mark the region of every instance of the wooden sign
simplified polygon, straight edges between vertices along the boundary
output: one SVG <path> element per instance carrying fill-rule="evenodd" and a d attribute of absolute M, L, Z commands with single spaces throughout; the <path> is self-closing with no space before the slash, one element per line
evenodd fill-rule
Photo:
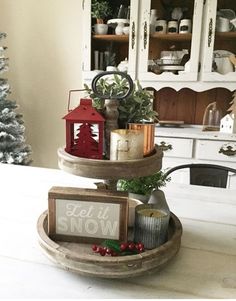
<path fill-rule="evenodd" d="M 92 189 L 86 189 L 63 187 L 52 187 L 49 192 L 48 206 L 49 210 L 48 230 L 50 238 L 57 240 L 79 242 L 98 243 L 108 239 L 123 241 L 127 241 L 128 207 L 128 197 L 127 193 Z"/>

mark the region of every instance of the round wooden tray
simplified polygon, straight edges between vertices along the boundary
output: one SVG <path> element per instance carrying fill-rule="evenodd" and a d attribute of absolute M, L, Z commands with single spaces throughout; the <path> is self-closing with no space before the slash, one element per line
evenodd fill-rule
<path fill-rule="evenodd" d="M 141 159 L 121 161 L 105 160 L 90 159 L 78 157 L 69 154 L 62 148 L 58 148 L 58 162 L 59 168 L 69 173 L 76 175 L 90 178 L 101 179 L 117 180 L 123 178 L 129 179 L 134 177 L 138 177 L 147 176 L 152 174 L 160 170 L 162 166 L 162 161 L 163 153 L 160 148 L 156 147 L 152 155 L 145 157 Z"/>
<path fill-rule="evenodd" d="M 48 233 L 48 212 L 46 211 L 39 217 L 37 227 L 39 238 L 40 245 L 52 261 L 60 265 L 70 271 L 89 276 L 107 278 L 125 278 L 143 275 L 159 270 L 175 256 L 180 247 L 182 231 L 182 226 L 178 218 L 172 213 L 171 214 L 169 226 L 168 241 L 159 247 L 136 255 L 112 257 L 108 256 L 103 257 L 98 254 L 92 252 L 90 244 L 84 244 L 54 241 L 49 238 Z"/>

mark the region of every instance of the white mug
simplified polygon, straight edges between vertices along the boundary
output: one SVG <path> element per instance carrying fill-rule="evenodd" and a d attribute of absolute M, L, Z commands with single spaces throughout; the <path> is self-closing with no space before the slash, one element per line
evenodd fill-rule
<path fill-rule="evenodd" d="M 167 24 L 166 20 L 157 20 L 155 23 L 155 32 L 162 33 L 160 34 L 165 34 L 167 29 Z"/>
<path fill-rule="evenodd" d="M 179 29 L 179 33 L 182 34 L 187 33 L 191 33 L 191 20 L 189 19 L 182 19 L 180 22 Z"/>
<path fill-rule="evenodd" d="M 168 31 L 167 29 L 168 34 L 171 34 L 178 33 L 178 21 L 169 21 L 168 24 Z"/>
<path fill-rule="evenodd" d="M 233 24 L 231 24 L 229 19 L 221 17 L 217 17 L 216 22 L 216 31 L 219 32 L 227 32 L 232 31 L 230 30 L 234 27 Z"/>

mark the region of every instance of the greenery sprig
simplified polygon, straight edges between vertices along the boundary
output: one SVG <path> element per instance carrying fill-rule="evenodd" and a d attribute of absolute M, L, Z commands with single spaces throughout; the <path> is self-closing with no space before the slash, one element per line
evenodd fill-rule
<path fill-rule="evenodd" d="M 120 101 L 118 106 L 119 116 L 119 122 L 122 124 L 127 124 L 132 122 L 141 123 L 147 121 L 154 122 L 158 120 L 157 116 L 158 116 L 157 112 L 153 108 L 153 98 L 152 94 L 148 91 L 142 88 L 138 80 L 134 85 L 134 88 L 130 96 Z M 128 88 L 128 82 L 126 79 L 114 74 L 113 78 L 109 77 L 105 78 L 101 78 L 97 83 L 97 90 L 102 94 L 107 94 L 113 96 L 111 97 L 117 96 L 124 95 Z M 104 101 L 95 95 L 86 83 L 84 86 L 88 94 L 94 101 L 94 106 L 98 109 L 103 109 Z"/>
<path fill-rule="evenodd" d="M 162 187 L 166 185 L 166 182 L 169 182 L 171 178 L 170 177 L 166 177 L 164 172 L 162 171 L 158 171 L 158 172 L 150 176 L 128 179 L 129 180 L 124 179 L 120 179 L 118 183 L 119 188 L 120 190 L 143 195 L 150 195 L 153 190 Z"/>

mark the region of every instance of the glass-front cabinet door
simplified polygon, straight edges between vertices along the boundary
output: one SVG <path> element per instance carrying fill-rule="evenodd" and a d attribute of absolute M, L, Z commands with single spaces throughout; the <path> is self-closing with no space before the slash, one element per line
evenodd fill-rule
<path fill-rule="evenodd" d="M 205 13 L 204 21 L 205 19 L 204 28 L 205 29 L 202 44 L 202 65 L 201 80 L 211 82 L 236 82 L 236 73 L 235 71 L 236 61 L 235 57 L 236 53 L 236 0 L 206 0 L 204 15 Z"/>
<path fill-rule="evenodd" d="M 201 40 L 201 32 L 203 8 L 203 0 L 140 0 L 140 13 L 139 42 L 138 65 L 138 78 L 146 85 L 154 86 L 164 82 L 182 82 L 197 81 L 198 77 L 200 44 Z"/>
<path fill-rule="evenodd" d="M 98 73 L 106 70 L 110 71 L 115 70 L 126 71 L 135 79 L 137 45 L 138 23 L 138 5 L 139 1 L 133 0 L 115 0 L 99 1 L 83 0 L 82 4 L 83 14 L 83 63 L 82 67 L 83 73 L 83 81 L 89 83 L 94 76 Z"/>

